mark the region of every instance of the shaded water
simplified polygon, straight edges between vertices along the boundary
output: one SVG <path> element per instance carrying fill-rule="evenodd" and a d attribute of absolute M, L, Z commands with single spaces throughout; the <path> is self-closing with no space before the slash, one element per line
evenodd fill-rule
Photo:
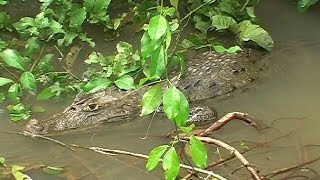
<path fill-rule="evenodd" d="M 276 0 L 268 0 L 261 3 L 258 14 L 261 20 L 276 42 L 276 46 L 271 54 L 271 72 L 269 76 L 244 92 L 238 93 L 222 101 L 214 101 L 207 102 L 214 104 L 220 115 L 233 111 L 246 112 L 265 124 L 272 126 L 272 128 L 259 132 L 239 122 L 234 122 L 229 124 L 217 133 L 216 137 L 227 142 L 233 142 L 238 140 L 259 142 L 293 132 L 290 136 L 274 143 L 270 146 L 254 151 L 247 155 L 249 161 L 258 166 L 263 173 L 305 161 L 320 156 L 320 151 L 315 147 L 302 148 L 305 145 L 320 144 L 320 134 L 318 130 L 320 126 L 319 115 L 320 102 L 319 98 L 320 86 L 318 82 L 320 78 L 319 44 L 320 33 L 319 14 L 316 10 L 301 14 L 297 12 L 294 5 Z M 0 133 L 0 155 L 6 157 L 7 160 L 21 164 L 38 163 L 49 164 L 55 166 L 65 166 L 70 169 L 71 177 L 83 179 L 164 179 L 161 171 L 146 173 L 144 168 L 145 161 L 129 157 L 118 156 L 116 157 L 106 156 L 83 150 L 78 150 L 74 152 L 69 149 L 47 141 L 9 134 Z M 119 125 L 101 125 L 93 131 L 89 131 L 79 134 L 69 134 L 53 137 L 66 143 L 71 143 L 83 145 L 107 147 L 113 149 L 120 149 L 147 154 L 153 146 L 169 142 L 160 136 L 173 129 L 169 122 L 160 116 L 154 119 L 148 138 L 142 139 L 145 135 L 150 119 L 147 117 L 137 121 Z M 1 113 L 0 130 L 16 131 L 25 123 L 17 124 L 11 123 L 7 118 L 7 114 Z M 50 107 L 46 101 L 43 106 L 48 107 L 49 112 L 38 116 L 39 118 L 48 116 L 53 113 L 61 111 L 68 102 L 58 105 L 53 103 Z M 115 45 L 107 45 L 110 47 L 102 47 L 101 50 L 114 49 Z M 51 179 L 37 174 L 34 179 Z M 319 163 L 312 166 L 320 172 Z M 240 179 L 232 175 L 231 179 Z M 241 171 L 238 175 L 247 172 Z M 227 168 L 226 172 L 231 171 Z M 134 37 L 125 37 L 129 39 Z M 238 146 L 239 142 L 234 144 Z"/>

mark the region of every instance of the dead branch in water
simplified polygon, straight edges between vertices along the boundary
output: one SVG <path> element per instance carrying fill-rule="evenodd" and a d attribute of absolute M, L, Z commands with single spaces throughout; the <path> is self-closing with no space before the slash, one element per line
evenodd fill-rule
<path fill-rule="evenodd" d="M 252 179 L 257 180 L 261 180 L 268 179 L 273 177 L 300 169 L 304 166 L 312 163 L 316 161 L 320 160 L 320 158 L 315 159 L 298 165 L 277 170 L 270 173 L 266 175 L 259 175 L 258 171 L 254 165 L 250 163 L 243 155 L 244 153 L 268 143 L 261 143 L 254 147 L 241 152 L 232 146 L 222 141 L 207 136 L 220 129 L 231 121 L 236 119 L 241 120 L 257 129 L 261 128 L 256 122 L 245 113 L 237 112 L 233 112 L 227 114 L 212 124 L 207 128 L 201 131 L 196 136 L 199 140 L 208 144 L 213 144 L 223 148 L 230 152 L 231 156 L 225 159 L 220 160 L 209 164 L 206 169 L 202 169 L 181 163 L 180 167 L 188 170 L 189 174 L 184 178 L 187 179 L 194 175 L 200 173 L 207 175 L 207 177 L 214 177 L 220 179 L 227 179 L 216 173 L 208 169 L 216 166 L 219 164 L 225 163 L 233 158 L 237 158 L 241 162 L 242 166 L 233 171 L 234 172 L 244 167 L 250 172 Z M 99 147 L 85 147 L 78 145 L 69 145 L 59 141 L 46 136 L 38 135 L 27 132 L 20 132 L 16 134 L 20 134 L 34 138 L 39 138 L 54 142 L 70 149 L 73 151 L 77 150 L 74 148 L 82 148 L 90 150 L 101 154 L 113 156 L 116 155 L 123 155 L 130 156 L 142 159 L 148 159 L 149 156 L 142 154 L 125 151 L 124 150 L 110 149 Z M 190 137 L 179 135 L 179 139 L 183 141 L 190 141 Z M 162 159 L 159 160 L 162 161 Z"/>
<path fill-rule="evenodd" d="M 281 136 L 265 142 L 259 143 L 249 149 L 246 149 L 240 152 L 242 154 L 248 153 L 249 152 L 253 150 L 261 147 L 272 142 L 274 142 L 283 138 L 286 137 L 292 133 L 288 133 L 286 134 Z M 219 165 L 221 165 L 237 157 L 233 154 L 232 153 L 229 157 L 222 159 L 220 159 L 211 163 L 209 163 L 205 169 L 210 169 L 215 167 Z M 195 172 L 191 172 L 182 179 L 188 179 L 194 175 L 195 175 Z"/>
<path fill-rule="evenodd" d="M 270 173 L 263 176 L 264 179 L 269 179 L 278 175 L 287 173 L 297 169 L 303 168 L 303 166 L 308 165 L 320 160 L 320 157 L 317 158 L 306 162 L 304 162 L 304 163 L 289 167 L 276 170 Z"/>
<path fill-rule="evenodd" d="M 69 145 L 66 144 L 62 142 L 55 139 L 53 139 L 49 137 L 35 134 L 29 132 L 23 131 L 24 132 L 19 132 L 19 134 L 26 136 L 28 136 L 34 138 L 39 138 L 51 141 L 60 145 L 68 148 L 72 150 L 73 151 L 77 151 Z"/>
<path fill-rule="evenodd" d="M 214 144 L 227 150 L 233 155 L 236 156 L 243 165 L 245 167 L 246 167 L 251 174 L 254 179 L 257 180 L 261 180 L 260 176 L 259 176 L 257 171 L 252 164 L 249 163 L 246 159 L 237 149 L 222 141 L 215 139 L 214 139 L 210 137 L 204 137 L 196 136 L 196 138 L 203 142 L 210 144 Z M 190 141 L 190 138 L 186 136 L 182 136 L 181 139 L 185 140 Z"/>
<path fill-rule="evenodd" d="M 71 145 L 74 147 L 87 149 L 101 154 L 108 155 L 114 155 L 118 154 L 122 155 L 126 155 L 147 160 L 149 157 L 149 156 L 144 154 L 136 153 L 131 152 L 122 150 L 110 149 L 98 147 L 85 147 L 77 145 Z M 227 180 L 227 179 L 211 171 L 205 170 L 198 168 L 190 166 L 184 164 L 180 164 L 180 168 L 181 167 L 188 170 L 192 170 L 208 175 L 209 177 L 211 176 L 217 178 L 221 180 Z M 162 162 L 162 159 L 158 160 Z"/>
<path fill-rule="evenodd" d="M 260 128 L 258 124 L 251 118 L 248 115 L 248 114 L 240 112 L 230 112 L 232 113 L 228 113 L 218 120 L 216 121 L 202 132 L 198 135 L 201 136 L 207 136 L 216 131 L 220 129 L 228 123 L 233 120 L 241 120 L 253 127 L 257 129 L 259 129 Z"/>

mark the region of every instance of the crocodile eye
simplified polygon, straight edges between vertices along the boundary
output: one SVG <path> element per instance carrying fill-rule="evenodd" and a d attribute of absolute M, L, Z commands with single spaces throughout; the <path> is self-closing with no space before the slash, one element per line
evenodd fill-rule
<path fill-rule="evenodd" d="M 89 103 L 85 108 L 84 106 L 84 110 L 87 111 L 94 111 L 98 109 L 99 105 L 95 103 Z"/>

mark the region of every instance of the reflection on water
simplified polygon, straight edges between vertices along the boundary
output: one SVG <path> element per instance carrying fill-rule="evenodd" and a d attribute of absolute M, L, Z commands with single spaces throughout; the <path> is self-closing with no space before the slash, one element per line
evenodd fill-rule
<path fill-rule="evenodd" d="M 220 139 L 230 142 L 241 140 L 260 142 L 293 132 L 287 137 L 272 144 L 272 147 L 266 147 L 252 152 L 245 156 L 261 169 L 262 173 L 309 160 L 320 155 L 315 147 L 302 148 L 305 145 L 320 144 L 318 127 L 320 127 L 319 114 L 320 103 L 319 99 L 320 85 L 319 81 L 320 73 L 318 69 L 320 65 L 319 37 L 320 27 L 316 13 L 311 11 L 301 15 L 296 10 L 294 5 L 286 5 L 277 0 L 268 0 L 261 3 L 258 13 L 263 22 L 277 43 L 272 55 L 272 69 L 269 76 L 250 89 L 222 101 L 216 102 L 209 102 L 214 104 L 220 115 L 232 111 L 248 112 L 251 116 L 255 117 L 265 124 L 273 126 L 259 133 L 240 122 L 234 122 L 223 128 L 217 135 Z M 162 172 L 145 173 L 145 161 L 127 157 L 120 157 L 104 156 L 83 150 L 74 152 L 64 147 L 42 140 L 36 140 L 16 135 L 0 133 L 0 155 L 6 157 L 9 161 L 18 162 L 23 164 L 29 162 L 71 167 L 71 176 L 89 179 L 162 179 Z M 142 153 L 148 153 L 151 148 L 156 145 L 167 143 L 167 139 L 160 137 L 172 128 L 169 122 L 160 117 L 156 117 L 152 124 L 148 138 L 142 139 L 146 133 L 150 118 L 145 118 L 137 121 L 115 126 L 103 125 L 93 131 L 89 131 L 79 134 L 66 134 L 55 138 L 64 142 L 84 145 L 99 146 Z M 14 124 L 7 120 L 7 115 L 0 110 L 1 115 L 0 130 L 7 130 L 16 131 L 24 124 Z M 49 107 L 49 111 L 56 112 L 60 111 L 63 107 L 55 105 Z M 319 164 L 311 166 L 320 171 Z M 46 117 L 49 113 L 40 116 Z M 44 105 L 48 106 L 46 101 Z"/>

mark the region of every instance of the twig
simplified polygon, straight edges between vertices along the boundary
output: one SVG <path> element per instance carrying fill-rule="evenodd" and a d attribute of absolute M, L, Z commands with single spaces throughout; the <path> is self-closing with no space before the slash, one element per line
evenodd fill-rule
<path fill-rule="evenodd" d="M 208 137 L 201 137 L 197 136 L 197 140 L 198 139 L 203 142 L 209 143 L 210 144 L 214 144 L 227 150 L 232 154 L 236 156 L 244 166 L 245 167 L 246 167 L 251 174 L 254 179 L 257 180 L 261 180 L 260 175 L 259 177 L 258 173 L 253 167 L 245 158 L 238 150 L 226 143 L 219 140 Z M 183 136 L 179 137 L 184 140 L 190 141 L 190 137 Z"/>
<path fill-rule="evenodd" d="M 79 78 L 75 75 L 67 68 L 63 66 L 63 68 L 66 72 L 66 73 L 70 75 L 75 79 L 78 81 L 81 81 L 80 78 Z M 57 51 L 60 55 L 60 59 L 59 57 L 60 60 L 64 59 L 64 55 L 57 46 L 54 46 Z"/>
<path fill-rule="evenodd" d="M 236 119 L 241 120 L 250 125 L 256 128 L 257 129 L 259 129 L 259 127 L 257 123 L 252 119 L 249 116 L 248 118 L 248 114 L 243 113 L 239 112 L 230 112 L 232 113 L 228 113 L 217 121 L 216 121 L 210 126 L 198 135 L 201 136 L 207 136 L 213 132 L 218 130 L 228 123 L 232 120 Z"/>
<path fill-rule="evenodd" d="M 246 149 L 240 152 L 242 154 L 244 154 L 248 152 L 263 146 L 272 142 L 274 142 L 290 135 L 293 132 L 290 132 L 286 134 L 268 141 L 260 143 L 258 143 L 249 149 Z M 217 166 L 227 162 L 235 158 L 236 156 L 233 154 L 232 153 L 229 157 L 222 159 L 220 159 L 211 163 L 209 163 L 205 169 L 208 169 L 213 168 Z M 182 179 L 189 179 L 192 175 L 193 177 L 194 173 L 191 173 L 189 174 Z"/>
<path fill-rule="evenodd" d="M 25 131 L 23 132 L 17 132 L 19 133 L 13 132 L 7 132 L 9 133 L 13 133 L 31 137 L 34 138 L 36 137 L 51 141 L 58 144 L 68 148 L 72 150 L 73 151 L 77 151 L 72 147 L 82 148 L 94 151 L 95 152 L 106 155 L 114 155 L 118 154 L 127 155 L 144 159 L 148 159 L 150 157 L 148 156 L 143 154 L 135 153 L 130 152 L 121 150 L 108 149 L 99 147 L 85 147 L 73 144 L 71 145 L 66 144 L 57 140 L 45 136 L 34 134 Z M 227 179 L 211 171 L 205 170 L 198 168 L 197 168 L 183 164 L 180 164 L 180 167 L 185 168 L 183 169 L 193 170 L 200 173 L 206 174 L 209 176 L 211 176 L 217 178 L 221 180 L 227 180 Z M 161 162 L 164 160 L 160 159 Z"/>
<path fill-rule="evenodd" d="M 66 144 L 62 142 L 55 139 L 49 138 L 49 137 L 36 134 L 33 134 L 29 132 L 25 131 L 17 133 L 25 136 L 28 136 L 34 138 L 39 138 L 51 141 L 58 144 L 68 148 L 72 150 L 73 151 L 77 151 L 69 145 Z"/>
<path fill-rule="evenodd" d="M 43 46 L 42 47 L 37 57 L 32 65 L 30 69 L 30 72 L 32 72 L 37 64 L 38 64 L 45 49 L 47 48 L 48 44 L 46 44 Z"/>
<path fill-rule="evenodd" d="M 148 126 L 144 137 L 140 137 L 140 139 L 146 139 L 148 137 L 151 126 L 155 116 L 157 112 L 157 110 L 154 111 Z M 156 108 L 159 109 L 160 105 Z"/>
<path fill-rule="evenodd" d="M 180 22 L 184 21 L 184 20 L 190 16 L 192 15 L 190 14 L 192 14 L 204 6 L 211 3 L 215 2 L 217 0 L 210 0 L 212 1 L 207 1 L 207 2 L 202 4 L 188 13 L 188 14 L 181 19 Z"/>
<path fill-rule="evenodd" d="M 301 164 L 289 167 L 276 170 L 268 174 L 263 176 L 265 179 L 269 179 L 275 176 L 286 173 L 293 170 L 301 168 L 306 165 L 311 164 L 315 162 L 320 160 L 320 157 L 319 156 L 318 158 L 311 160 Z"/>
<path fill-rule="evenodd" d="M 68 69 L 67 68 L 63 66 L 63 69 L 70 75 L 75 79 L 78 81 L 81 81 L 81 79 L 79 78 Z"/>
<path fill-rule="evenodd" d="M 19 81 L 19 78 L 13 73 L 11 71 L 1 64 L 0 65 L 2 68 L 3 68 L 11 75 L 17 80 Z"/>
<path fill-rule="evenodd" d="M 241 13 L 247 6 L 250 0 L 246 0 L 245 4 L 244 4 L 240 10 Z"/>
<path fill-rule="evenodd" d="M 77 145 L 72 145 L 73 147 L 82 148 L 94 151 L 95 152 L 106 155 L 115 154 L 127 155 L 130 156 L 144 159 L 148 159 L 150 157 L 148 156 L 143 154 L 130 152 L 121 150 L 111 149 L 104 148 L 98 147 L 84 147 Z M 206 174 L 219 179 L 222 180 L 227 180 L 227 179 L 219 175 L 214 173 L 211 171 L 205 170 L 198 168 L 189 166 L 184 164 L 180 164 L 180 167 L 190 170 L 194 170 L 200 173 Z M 160 161 L 163 161 L 161 158 Z"/>

